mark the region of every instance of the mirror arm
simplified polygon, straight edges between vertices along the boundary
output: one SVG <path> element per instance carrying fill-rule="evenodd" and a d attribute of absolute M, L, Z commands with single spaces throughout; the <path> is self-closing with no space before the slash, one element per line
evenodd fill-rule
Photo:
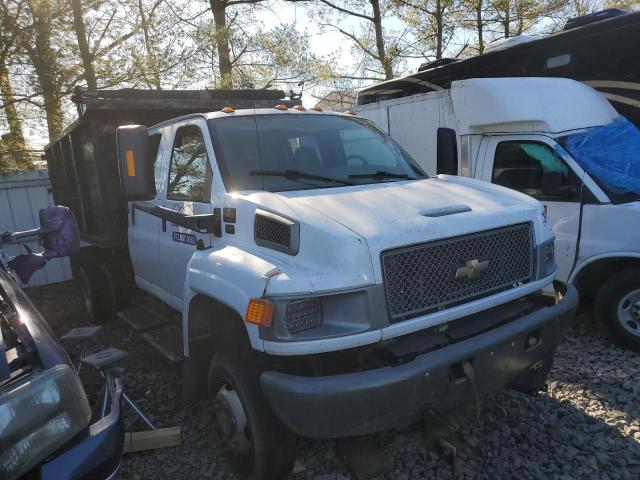
<path fill-rule="evenodd" d="M 219 208 L 215 208 L 213 214 L 190 215 L 175 211 L 171 209 L 147 202 L 132 202 L 132 208 L 139 210 L 161 219 L 165 222 L 167 221 L 199 233 L 212 233 L 217 237 L 221 237 L 221 214 Z"/>

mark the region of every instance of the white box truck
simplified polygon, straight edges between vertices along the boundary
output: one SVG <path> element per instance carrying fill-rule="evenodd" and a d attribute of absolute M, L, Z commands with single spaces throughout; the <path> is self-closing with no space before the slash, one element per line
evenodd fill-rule
<path fill-rule="evenodd" d="M 402 80 L 394 80 L 393 89 L 386 92 L 383 84 L 360 91 L 357 114 L 371 120 L 402 145 L 428 174 L 448 180 L 448 174 L 474 178 L 517 190 L 541 201 L 556 235 L 555 248 L 559 279 L 577 286 L 582 299 L 594 299 L 595 312 L 616 341 L 629 348 L 640 350 L 640 157 L 640 133 L 634 126 L 622 119 L 606 99 L 590 87 L 573 80 L 556 78 L 478 78 L 451 82 L 451 88 L 423 94 L 403 96 L 397 87 Z M 409 86 L 419 80 L 408 76 Z M 383 100 L 385 94 L 400 98 Z"/>
<path fill-rule="evenodd" d="M 215 403 L 215 427 L 240 478 L 277 479 L 289 473 L 295 458 L 294 434 L 317 438 L 348 437 L 400 426 L 424 418 L 425 413 L 446 410 L 508 386 L 531 391 L 543 387 L 557 345 L 573 317 L 578 300 L 576 289 L 554 281 L 553 235 L 540 202 L 512 190 L 461 177 L 429 178 L 408 154 L 370 122 L 354 116 L 317 111 L 274 101 L 271 107 L 234 109 L 172 117 L 150 127 L 125 125 L 117 130 L 117 156 L 114 115 L 124 115 L 123 120 L 150 118 L 152 108 L 184 106 L 185 98 L 163 99 L 169 92 L 155 94 L 154 104 L 143 94 L 131 97 L 110 114 L 108 108 L 116 94 L 104 98 L 96 112 L 89 109 L 65 137 L 46 148 L 57 202 L 68 197 L 83 225 L 95 227 L 100 198 L 89 186 L 104 186 L 110 206 L 120 202 L 123 220 L 84 239 L 113 238 L 102 246 L 93 244 L 74 262 L 81 276 L 87 311 L 97 312 L 117 302 L 118 285 L 126 284 L 126 277 L 110 267 L 127 252 L 136 284 L 153 300 L 119 312 L 131 325 L 147 325 L 144 337 L 175 361 L 182 362 L 185 384 L 197 387 Z M 90 162 L 120 173 L 122 189 L 109 187 L 113 178 L 85 167 Z M 101 142 L 89 149 L 91 137 Z"/>

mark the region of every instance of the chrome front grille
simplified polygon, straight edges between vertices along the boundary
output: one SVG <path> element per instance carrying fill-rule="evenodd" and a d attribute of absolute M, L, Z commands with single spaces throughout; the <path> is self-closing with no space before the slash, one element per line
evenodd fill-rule
<path fill-rule="evenodd" d="M 525 283 L 531 280 L 533 271 L 533 252 L 531 227 L 529 222 L 467 235 L 408 246 L 382 252 L 381 259 L 388 309 L 392 323 L 433 311 L 442 309 L 511 288 L 519 282 Z"/>

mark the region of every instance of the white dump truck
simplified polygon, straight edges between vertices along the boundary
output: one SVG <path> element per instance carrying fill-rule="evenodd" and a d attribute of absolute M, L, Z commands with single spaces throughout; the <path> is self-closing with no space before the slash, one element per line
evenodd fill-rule
<path fill-rule="evenodd" d="M 559 279 L 575 285 L 584 300 L 593 300 L 595 313 L 618 343 L 632 349 L 640 349 L 640 165 L 640 131 L 618 114 L 605 98 L 591 88 L 573 80 L 554 78 L 484 78 L 453 81 L 450 89 L 401 97 L 396 87 L 392 93 L 397 98 L 385 99 L 384 87 L 379 85 L 360 92 L 358 114 L 373 121 L 406 149 L 423 169 L 430 174 L 443 173 L 475 178 L 516 190 L 542 201 L 556 235 L 555 248 Z M 407 82 L 409 94 L 412 82 Z"/>
<path fill-rule="evenodd" d="M 295 434 L 315 438 L 345 437 L 365 434 L 422 420 L 427 412 L 442 412 L 507 386 L 531 392 L 543 388 L 556 346 L 573 317 L 578 300 L 576 289 L 555 280 L 553 233 L 540 202 L 513 190 L 457 176 L 429 177 L 402 148 L 365 118 L 304 108 L 297 102 L 272 102 L 271 108 L 234 108 L 230 99 L 222 110 L 174 117 L 152 126 L 130 125 L 116 129 L 121 187 L 118 191 L 126 221 L 122 227 L 136 285 L 151 299 L 119 312 L 131 325 L 148 325 L 144 336 L 171 360 L 182 362 L 186 387 L 196 395 L 199 387 L 215 402 L 215 424 L 240 478 L 279 478 L 289 473 L 295 458 Z M 81 280 L 89 310 L 117 302 L 117 295 L 106 296 L 94 284 L 117 285 L 111 267 L 123 250 L 93 245 L 75 264 L 88 280 Z M 57 164 L 65 164 L 64 143 L 57 155 L 55 143 L 47 149 L 54 180 Z M 88 131 L 102 127 L 100 113 L 79 122 Z M 97 157 L 74 159 L 76 168 Z M 67 134 L 73 148 L 73 127 Z M 78 207 L 78 216 L 92 214 Z"/>

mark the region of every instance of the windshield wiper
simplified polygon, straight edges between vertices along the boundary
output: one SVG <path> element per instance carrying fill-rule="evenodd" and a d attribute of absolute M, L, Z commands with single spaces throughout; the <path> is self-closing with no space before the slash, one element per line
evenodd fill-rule
<path fill-rule="evenodd" d="M 268 171 L 266 170 L 257 170 L 248 172 L 252 176 L 279 176 L 294 180 L 301 178 L 302 179 L 306 179 L 324 181 L 346 185 L 354 185 L 354 183 L 349 181 L 331 177 L 312 174 L 303 172 L 296 170 Z"/>
<path fill-rule="evenodd" d="M 403 174 L 385 171 L 376 171 L 375 173 L 371 173 L 355 174 L 349 175 L 348 179 L 362 179 L 366 178 L 379 179 L 391 178 L 412 180 L 416 180 L 418 178 Z"/>

